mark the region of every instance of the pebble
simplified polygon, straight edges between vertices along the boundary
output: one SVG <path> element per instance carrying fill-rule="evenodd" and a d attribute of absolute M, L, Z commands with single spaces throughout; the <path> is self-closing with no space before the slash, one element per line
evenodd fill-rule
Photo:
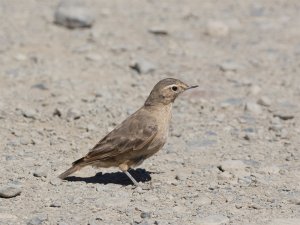
<path fill-rule="evenodd" d="M 151 213 L 149 212 L 142 212 L 140 215 L 141 218 L 145 219 L 146 218 L 150 218 L 151 217 Z"/>
<path fill-rule="evenodd" d="M 62 184 L 62 180 L 58 178 L 54 178 L 50 180 L 50 184 L 54 186 L 58 186 Z"/>
<path fill-rule="evenodd" d="M 15 197 L 21 194 L 22 191 L 20 186 L 18 186 L 10 184 L 11 185 L 7 185 L 0 187 L 0 197 L 3 198 L 10 198 Z"/>
<path fill-rule="evenodd" d="M 274 116 L 280 118 L 282 120 L 290 120 L 294 118 L 294 116 L 290 114 L 282 113 L 275 113 Z"/>
<path fill-rule="evenodd" d="M 68 223 L 61 221 L 56 224 L 58 225 L 70 225 Z"/>
<path fill-rule="evenodd" d="M 95 20 L 94 16 L 90 9 L 89 9 L 84 5 L 84 1 L 78 0 L 61 0 L 58 5 L 55 11 L 54 17 L 54 21 L 56 24 L 64 26 L 70 29 L 83 28 L 88 28 L 92 26 Z"/>
<path fill-rule="evenodd" d="M 220 103 L 220 107 L 224 109 L 229 108 L 231 106 L 237 106 L 242 104 L 243 103 L 243 99 L 241 98 L 230 98 L 226 99 Z"/>
<path fill-rule="evenodd" d="M 97 62 L 102 60 L 103 57 L 100 55 L 95 53 L 91 53 L 85 56 L 85 58 L 86 60 L 93 61 Z"/>
<path fill-rule="evenodd" d="M 290 197 L 289 195 L 289 201 L 292 205 L 293 204 L 300 206 L 300 192 L 294 192 L 293 195 L 292 193 Z"/>
<path fill-rule="evenodd" d="M 222 162 L 221 163 L 219 167 L 224 171 L 242 170 L 243 170 L 248 166 L 241 160 L 226 160 Z"/>
<path fill-rule="evenodd" d="M 277 218 L 272 220 L 269 224 L 270 225 L 299 225 L 300 223 L 300 217 L 296 218 Z"/>
<path fill-rule="evenodd" d="M 19 53 L 15 55 L 14 58 L 18 61 L 26 61 L 27 60 L 27 56 L 23 54 Z"/>
<path fill-rule="evenodd" d="M 37 170 L 33 173 L 33 176 L 38 177 L 47 177 L 47 171 L 43 168 L 41 168 Z"/>
<path fill-rule="evenodd" d="M 216 37 L 226 37 L 229 33 L 229 28 L 226 24 L 221 21 L 209 21 L 207 24 L 206 32 L 209 36 Z"/>
<path fill-rule="evenodd" d="M 205 196 L 201 196 L 196 198 L 195 199 L 193 204 L 202 206 L 207 205 L 211 205 L 212 203 L 212 201 L 209 197 Z"/>
<path fill-rule="evenodd" d="M 148 29 L 149 33 L 156 34 L 154 35 L 159 35 L 163 36 L 168 35 L 168 31 L 164 28 L 162 27 L 153 27 Z"/>
<path fill-rule="evenodd" d="M 230 180 L 234 177 L 233 176 L 230 172 L 226 171 L 222 172 L 222 173 L 218 175 L 218 179 L 221 180 Z"/>
<path fill-rule="evenodd" d="M 257 85 L 251 85 L 249 93 L 252 95 L 256 96 L 257 95 L 261 92 L 261 87 Z"/>
<path fill-rule="evenodd" d="M 270 125 L 269 130 L 272 130 L 276 132 L 280 132 L 283 128 L 283 126 L 281 121 L 278 117 L 275 117 L 271 118 L 271 127 Z"/>
<path fill-rule="evenodd" d="M 60 110 L 56 108 L 53 113 L 52 115 L 55 116 L 61 117 L 62 115 L 62 114 L 61 110 Z"/>
<path fill-rule="evenodd" d="M 32 84 L 31 88 L 42 90 L 48 90 L 48 87 L 43 83 L 38 83 L 33 85 Z"/>
<path fill-rule="evenodd" d="M 266 173 L 267 174 L 279 174 L 280 170 L 280 168 L 276 166 L 266 166 L 268 167 L 261 168 L 261 171 Z"/>
<path fill-rule="evenodd" d="M 257 103 L 251 102 L 247 102 L 245 105 L 245 111 L 246 111 L 256 114 L 261 114 L 263 112 L 261 107 Z"/>
<path fill-rule="evenodd" d="M 219 64 L 218 65 L 221 71 L 225 72 L 230 71 L 235 72 L 243 68 L 240 64 L 234 61 L 228 60 L 226 61 L 225 61 Z"/>
<path fill-rule="evenodd" d="M 14 215 L 6 213 L 0 213 L 0 221 L 4 222 L 8 220 L 14 220 L 18 219 L 18 217 Z"/>
<path fill-rule="evenodd" d="M 270 106 L 271 105 L 271 101 L 268 97 L 264 96 L 260 97 L 257 101 L 257 104 L 264 106 Z"/>
<path fill-rule="evenodd" d="M 287 129 L 282 129 L 280 133 L 279 132 L 279 136 L 283 139 L 288 139 L 289 135 L 289 133 Z"/>
<path fill-rule="evenodd" d="M 25 138 L 21 138 L 20 140 L 20 144 L 23 145 L 28 145 L 32 143 L 32 140 L 30 139 Z"/>
<path fill-rule="evenodd" d="M 142 189 L 143 188 L 139 186 L 135 188 L 135 191 L 140 194 L 146 192 Z"/>
<path fill-rule="evenodd" d="M 199 225 L 219 225 L 228 224 L 229 222 L 229 218 L 223 215 L 219 214 L 215 215 L 213 215 L 205 217 L 206 218 L 201 218 L 197 219 L 196 224 Z"/>
<path fill-rule="evenodd" d="M 27 222 L 27 225 L 39 225 L 43 223 L 44 221 L 48 220 L 48 216 L 45 214 L 40 214 L 35 216 Z"/>
<path fill-rule="evenodd" d="M 67 112 L 67 119 L 71 119 L 75 120 L 80 119 L 80 118 L 82 115 L 82 114 L 79 110 L 72 108 L 70 108 Z"/>
<path fill-rule="evenodd" d="M 26 118 L 35 119 L 37 118 L 37 114 L 36 110 L 29 108 L 27 109 L 22 109 L 21 111 L 22 115 Z"/>
<path fill-rule="evenodd" d="M 60 208 L 61 206 L 62 205 L 58 202 L 54 202 L 52 203 L 48 206 L 55 208 Z"/>
<path fill-rule="evenodd" d="M 151 62 L 144 59 L 139 59 L 135 61 L 130 65 L 130 68 L 136 71 L 137 73 L 142 74 L 147 74 L 155 71 L 156 70 L 156 66 Z"/>
<path fill-rule="evenodd" d="M 175 175 L 175 179 L 178 180 L 183 181 L 187 179 L 188 177 L 188 175 L 184 173 L 179 173 Z"/>

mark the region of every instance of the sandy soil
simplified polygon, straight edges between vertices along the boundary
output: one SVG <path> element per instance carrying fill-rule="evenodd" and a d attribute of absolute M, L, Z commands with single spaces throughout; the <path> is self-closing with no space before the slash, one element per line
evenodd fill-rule
<path fill-rule="evenodd" d="M 300 107 L 300 2 L 296 0 L 251 1 L 217 0 L 156 1 L 152 0 L 112 1 L 87 0 L 86 4 L 94 14 L 95 22 L 91 28 L 71 30 L 53 23 L 54 15 L 58 1 L 44 0 L 0 0 L 0 194 L 4 192 L 17 196 L 10 198 L 0 198 L 0 224 L 57 224 L 61 225 L 82 224 L 197 224 L 201 225 L 242 224 L 300 225 L 300 129 L 299 125 Z M 179 97 L 174 106 L 170 137 L 165 148 L 132 173 L 144 186 L 151 187 L 149 191 L 134 189 L 127 177 L 116 169 L 96 170 L 92 168 L 86 168 L 70 177 L 68 181 L 60 181 L 57 176 L 70 166 L 71 162 L 82 156 L 102 137 L 117 124 L 141 106 L 155 83 L 165 77 L 178 78 L 189 84 L 200 84 L 199 88 Z M 135 63 L 141 67 L 141 74 L 130 67 Z"/>

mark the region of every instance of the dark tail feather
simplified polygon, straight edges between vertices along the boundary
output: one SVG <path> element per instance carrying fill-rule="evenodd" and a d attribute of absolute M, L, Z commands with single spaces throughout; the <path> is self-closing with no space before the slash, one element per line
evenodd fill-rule
<path fill-rule="evenodd" d="M 83 161 L 84 158 L 82 158 L 78 160 L 74 162 L 73 161 L 72 167 L 71 167 L 67 170 L 58 176 L 61 179 L 65 179 L 66 177 L 79 170 L 84 166 L 82 165 L 80 165 Z"/>

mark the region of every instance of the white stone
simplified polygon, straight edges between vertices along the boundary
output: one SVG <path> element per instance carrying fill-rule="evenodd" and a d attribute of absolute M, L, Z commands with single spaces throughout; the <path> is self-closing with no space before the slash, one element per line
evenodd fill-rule
<path fill-rule="evenodd" d="M 229 223 L 229 218 L 225 216 L 221 215 L 217 214 L 219 215 L 213 215 L 203 218 L 198 219 L 196 222 L 197 225 L 221 225 Z"/>
<path fill-rule="evenodd" d="M 207 31 L 206 31 L 208 35 L 215 37 L 224 37 L 228 35 L 229 33 L 229 28 L 226 24 L 221 21 L 209 21 L 207 24 Z"/>

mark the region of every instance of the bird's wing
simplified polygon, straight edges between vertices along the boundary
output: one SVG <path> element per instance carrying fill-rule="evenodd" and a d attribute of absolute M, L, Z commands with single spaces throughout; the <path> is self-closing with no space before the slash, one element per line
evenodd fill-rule
<path fill-rule="evenodd" d="M 138 113 L 133 115 L 127 119 L 112 131 L 96 144 L 93 148 L 84 158 L 86 162 L 91 162 L 97 160 L 105 160 L 123 153 L 139 150 L 150 144 L 156 135 L 158 128 L 155 120 L 152 116 L 141 115 Z"/>

